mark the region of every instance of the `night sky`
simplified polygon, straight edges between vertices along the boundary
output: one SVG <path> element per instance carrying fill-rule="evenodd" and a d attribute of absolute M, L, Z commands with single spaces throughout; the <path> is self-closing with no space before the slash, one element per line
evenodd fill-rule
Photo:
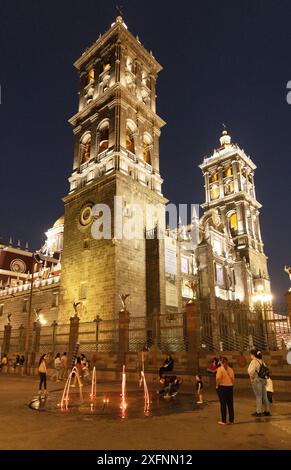
<path fill-rule="evenodd" d="M 204 203 L 203 177 L 198 167 L 204 156 L 218 146 L 218 140 L 224 122 L 234 141 L 249 154 L 258 167 L 255 176 L 257 198 L 264 205 L 261 214 L 261 227 L 276 301 L 284 302 L 283 295 L 289 285 L 288 276 L 283 271 L 284 264 L 291 264 L 290 241 L 291 227 L 290 204 L 291 146 L 291 107 L 286 100 L 286 86 L 291 77 L 291 0 L 206 0 L 200 1 L 122 0 L 125 23 L 134 35 L 138 34 L 143 45 L 151 51 L 163 67 L 158 83 L 158 114 L 168 122 L 162 133 L 160 153 L 161 173 L 165 180 L 163 191 L 166 197 L 176 203 Z M 32 248 L 38 249 L 44 241 L 44 233 L 63 212 L 61 199 L 68 191 L 67 179 L 72 168 L 73 134 L 67 121 L 77 110 L 79 78 L 72 64 L 111 24 L 117 15 L 115 7 L 116 1 L 104 0 L 17 0 L 0 0 L 0 21 L 1 95 L 0 118 L 1 122 L 0 193 L 1 203 L 0 234 L 6 242 L 11 234 L 14 240 L 29 241 Z"/>

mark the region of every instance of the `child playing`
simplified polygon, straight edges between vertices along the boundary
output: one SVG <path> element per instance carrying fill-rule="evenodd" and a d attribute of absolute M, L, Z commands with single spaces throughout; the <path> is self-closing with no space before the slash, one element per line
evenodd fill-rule
<path fill-rule="evenodd" d="M 202 404 L 203 402 L 203 393 L 202 395 L 203 387 L 202 376 L 197 374 L 195 378 L 196 378 L 196 391 L 198 399 L 196 403 L 198 404 Z"/>
<path fill-rule="evenodd" d="M 267 395 L 269 403 L 273 403 L 273 394 L 274 390 L 273 386 L 273 382 L 270 377 L 267 380 L 266 387 Z"/>

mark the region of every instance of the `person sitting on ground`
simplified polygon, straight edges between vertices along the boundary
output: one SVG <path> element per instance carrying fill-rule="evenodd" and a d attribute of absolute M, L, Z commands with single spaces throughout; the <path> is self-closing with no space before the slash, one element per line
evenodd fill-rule
<path fill-rule="evenodd" d="M 175 377 L 175 379 L 171 382 L 169 387 L 170 387 L 169 393 L 172 397 L 178 394 L 179 389 L 183 382 L 183 380 L 179 377 Z"/>
<path fill-rule="evenodd" d="M 171 380 L 173 380 L 174 379 L 170 376 L 164 376 L 160 378 L 160 382 L 162 386 L 162 388 L 157 392 L 159 395 L 163 395 L 168 393 L 170 392 L 170 388 Z"/>
<path fill-rule="evenodd" d="M 165 397 L 171 397 L 177 395 L 179 389 L 183 381 L 181 378 L 174 375 L 175 376 L 163 376 L 160 380 L 160 382 L 163 386 L 158 392 L 159 395 L 163 395 Z"/>
<path fill-rule="evenodd" d="M 171 355 L 168 355 L 164 362 L 162 367 L 159 370 L 159 376 L 162 377 L 163 373 L 166 373 L 173 370 L 174 365 L 174 361 Z"/>
<path fill-rule="evenodd" d="M 14 364 L 13 365 L 13 366 L 16 371 L 17 366 L 21 365 L 20 364 L 20 358 L 19 354 L 17 354 L 15 360 Z"/>

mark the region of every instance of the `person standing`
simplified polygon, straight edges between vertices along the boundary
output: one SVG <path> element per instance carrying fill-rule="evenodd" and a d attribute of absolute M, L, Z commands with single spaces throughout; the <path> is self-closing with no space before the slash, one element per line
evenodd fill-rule
<path fill-rule="evenodd" d="M 56 381 L 59 382 L 61 377 L 61 368 L 62 364 L 61 362 L 60 353 L 57 353 L 57 354 L 54 361 L 55 372 L 54 377 L 56 377 Z"/>
<path fill-rule="evenodd" d="M 220 401 L 221 415 L 221 420 L 217 423 L 221 425 L 226 425 L 227 421 L 227 409 L 229 416 L 229 424 L 234 424 L 234 414 L 233 395 L 234 377 L 234 373 L 233 369 L 229 366 L 228 361 L 226 357 L 221 357 L 221 366 L 217 369 L 216 376 L 216 387 L 218 395 Z"/>
<path fill-rule="evenodd" d="M 61 380 L 63 380 L 66 376 L 67 378 L 68 364 L 67 352 L 64 352 L 61 358 Z"/>
<path fill-rule="evenodd" d="M 273 402 L 273 395 L 274 391 L 273 382 L 271 378 L 269 377 L 266 382 L 266 386 L 267 396 L 270 404 L 274 403 Z"/>
<path fill-rule="evenodd" d="M 267 392 L 266 388 L 267 380 L 265 377 L 262 377 L 262 368 L 266 368 L 266 366 L 262 359 L 262 353 L 255 349 L 250 350 L 251 361 L 248 367 L 248 372 L 253 390 L 256 398 L 256 411 L 251 415 L 256 417 L 267 416 L 271 416 L 269 408 L 269 401 L 267 396 Z M 265 412 L 262 412 L 262 405 L 264 405 Z"/>
<path fill-rule="evenodd" d="M 47 355 L 45 354 L 43 354 L 40 359 L 39 362 L 39 366 L 38 368 L 40 380 L 39 387 L 39 395 L 41 395 L 42 389 L 42 384 L 44 387 L 44 394 L 47 395 L 47 374 L 46 359 Z"/>
<path fill-rule="evenodd" d="M 202 404 L 203 402 L 203 385 L 202 376 L 197 374 L 196 377 L 196 387 L 197 399 L 196 403 L 198 404 Z"/>

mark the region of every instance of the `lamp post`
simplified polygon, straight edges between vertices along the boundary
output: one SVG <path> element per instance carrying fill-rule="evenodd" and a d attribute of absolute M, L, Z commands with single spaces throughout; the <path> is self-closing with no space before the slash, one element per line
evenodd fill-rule
<path fill-rule="evenodd" d="M 36 264 L 37 265 L 42 263 L 39 253 L 33 253 L 32 262 L 31 287 L 30 285 L 30 287 L 29 308 L 26 325 L 25 344 L 25 352 L 24 373 L 28 374 L 29 345 L 30 334 L 31 326 L 32 306 L 33 294 L 34 276 Z"/>
<path fill-rule="evenodd" d="M 257 290 L 259 293 L 254 295 L 253 298 L 253 302 L 260 304 L 261 309 L 262 319 L 266 336 L 267 344 L 268 349 L 270 346 L 269 341 L 268 320 L 266 313 L 266 305 L 271 303 L 273 297 L 272 294 L 269 294 L 265 292 L 263 286 L 259 285 Z"/>

